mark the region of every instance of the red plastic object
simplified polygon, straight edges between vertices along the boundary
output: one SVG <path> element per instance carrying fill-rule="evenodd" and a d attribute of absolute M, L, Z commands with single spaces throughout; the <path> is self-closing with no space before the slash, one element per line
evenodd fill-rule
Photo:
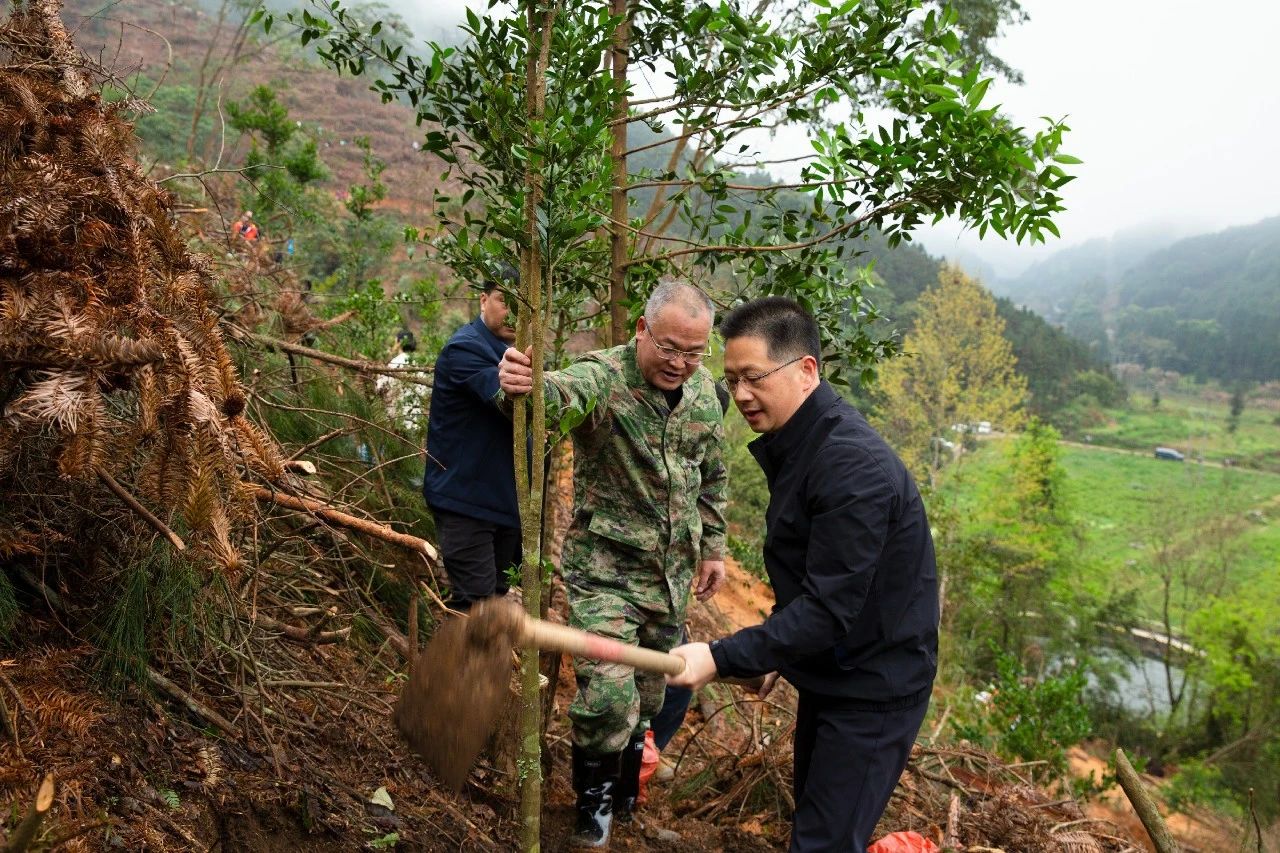
<path fill-rule="evenodd" d="M 912 831 L 893 832 L 877 841 L 868 848 L 867 853 L 940 853 L 938 846 L 932 841 Z"/>
<path fill-rule="evenodd" d="M 647 803 L 647 784 L 657 769 L 660 759 L 660 752 L 656 746 L 652 730 L 646 730 L 639 779 L 639 786 L 637 800 L 638 805 Z"/>

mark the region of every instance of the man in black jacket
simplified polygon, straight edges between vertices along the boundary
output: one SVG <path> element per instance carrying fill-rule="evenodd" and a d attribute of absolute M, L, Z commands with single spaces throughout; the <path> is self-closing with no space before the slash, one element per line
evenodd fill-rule
<path fill-rule="evenodd" d="M 428 418 L 426 471 L 422 490 L 435 519 L 437 536 L 451 588 L 449 605 L 467 611 L 475 601 L 507 591 L 506 569 L 520 561 L 521 535 L 515 484 L 511 420 L 498 405 L 498 366 L 503 353 L 516 337 L 507 321 L 509 310 L 496 280 L 487 281 L 480 302 L 480 316 L 454 333 L 436 360 Z M 515 284 L 515 269 L 507 267 L 502 277 Z"/>
<path fill-rule="evenodd" d="M 792 300 L 774 297 L 742 305 L 723 318 L 725 380 L 740 411 L 753 431 L 764 434 L 749 446 L 766 475 L 770 492 L 763 557 L 777 603 L 768 620 L 710 644 L 692 643 L 672 650 L 686 661 L 686 671 L 669 682 L 695 688 L 717 677 L 767 677 L 761 695 L 767 694 L 780 674 L 796 687 L 799 695 L 794 751 L 795 808 L 791 852 L 834 851 L 863 853 L 906 763 L 926 712 L 936 669 L 939 610 L 935 557 L 929 526 L 919 492 L 899 458 L 861 416 L 821 378 L 819 331 L 812 317 Z"/>

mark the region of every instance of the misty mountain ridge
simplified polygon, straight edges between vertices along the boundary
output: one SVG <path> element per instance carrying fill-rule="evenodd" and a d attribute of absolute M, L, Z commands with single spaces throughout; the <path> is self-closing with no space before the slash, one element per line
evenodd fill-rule
<path fill-rule="evenodd" d="M 990 280 L 991 290 L 1035 311 L 1088 345 L 1100 357 L 1113 362 L 1127 362 L 1227 381 L 1265 381 L 1280 378 L 1280 216 L 1252 224 L 1179 239 L 1174 230 L 1150 225 L 1062 250 L 1012 280 Z"/>
<path fill-rule="evenodd" d="M 990 289 L 998 295 L 1005 296 L 1054 320 L 1055 305 L 1076 289 L 1081 281 L 1096 279 L 1106 282 L 1115 281 L 1152 254 L 1198 232 L 1185 225 L 1150 222 L 1118 231 L 1110 237 L 1096 238 L 1059 250 L 1048 257 L 1034 263 L 1018 276 L 988 279 Z"/>

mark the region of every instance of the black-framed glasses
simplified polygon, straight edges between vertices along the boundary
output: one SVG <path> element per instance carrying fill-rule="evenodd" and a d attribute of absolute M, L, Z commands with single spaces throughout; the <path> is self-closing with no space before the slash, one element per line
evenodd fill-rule
<path fill-rule="evenodd" d="M 760 373 L 746 373 L 736 376 L 725 373 L 723 380 L 731 393 L 735 391 L 739 384 L 743 384 L 750 388 L 756 388 L 762 380 L 784 368 L 803 359 L 804 355 L 798 356 L 771 369 Z"/>
<path fill-rule="evenodd" d="M 710 355 L 710 351 L 689 352 L 658 344 L 651 331 L 647 336 L 661 358 L 666 361 L 675 361 L 678 357 L 688 364 L 698 364 Z"/>

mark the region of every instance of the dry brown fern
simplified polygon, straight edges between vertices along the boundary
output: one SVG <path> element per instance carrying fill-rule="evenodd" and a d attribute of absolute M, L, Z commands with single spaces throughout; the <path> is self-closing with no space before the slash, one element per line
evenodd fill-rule
<path fill-rule="evenodd" d="M 54 684 L 45 682 L 29 688 L 23 693 L 24 701 L 40 729 L 41 737 L 69 736 L 77 738 L 87 738 L 102 718 L 101 705 L 88 693 L 71 693 Z"/>

